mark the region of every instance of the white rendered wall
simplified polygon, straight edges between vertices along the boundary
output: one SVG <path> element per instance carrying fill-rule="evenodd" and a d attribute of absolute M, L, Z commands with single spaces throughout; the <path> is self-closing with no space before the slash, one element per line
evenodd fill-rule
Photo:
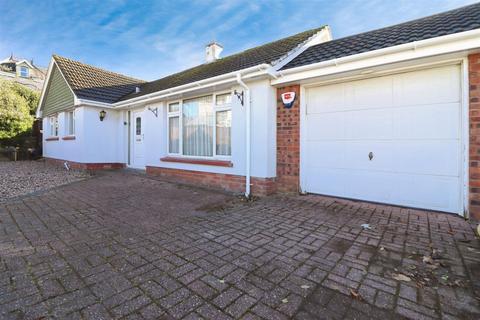
<path fill-rule="evenodd" d="M 83 125 L 83 108 L 77 108 L 75 111 L 75 140 L 63 140 L 62 138 L 67 135 L 65 133 L 66 128 L 65 123 L 65 111 L 58 114 L 59 129 L 58 140 L 46 141 L 51 136 L 50 129 L 49 117 L 43 119 L 43 157 L 79 162 L 84 162 L 84 148 Z"/>
<path fill-rule="evenodd" d="M 103 121 L 99 121 L 99 113 L 101 109 L 83 106 L 75 108 L 75 140 L 63 140 L 62 137 L 65 136 L 65 112 L 59 113 L 59 141 L 45 141 L 50 135 L 49 118 L 43 118 L 43 153 L 44 157 L 71 161 L 82 163 L 126 163 L 126 156 L 124 142 L 126 138 L 125 134 L 124 113 L 121 111 L 106 110 L 107 114 Z"/>
<path fill-rule="evenodd" d="M 228 174 L 245 175 L 245 153 L 246 149 L 245 136 L 245 106 L 242 106 L 237 98 L 233 95 L 232 100 L 232 152 L 231 161 L 234 167 L 223 167 L 160 161 L 160 158 L 168 156 L 167 149 L 167 118 L 166 103 L 161 102 L 147 105 L 151 108 L 158 108 L 158 118 L 146 108 L 144 113 L 145 123 L 145 144 L 146 166 L 150 166 Z M 252 111 L 251 115 L 252 135 L 251 153 L 252 177 L 274 177 L 276 173 L 276 103 L 275 90 L 267 80 L 247 83 L 251 90 Z M 237 89 L 241 92 L 242 87 L 235 87 L 231 90 Z"/>

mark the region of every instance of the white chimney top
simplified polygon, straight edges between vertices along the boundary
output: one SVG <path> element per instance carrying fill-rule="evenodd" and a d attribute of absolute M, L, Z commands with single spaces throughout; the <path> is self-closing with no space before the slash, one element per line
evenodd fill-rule
<path fill-rule="evenodd" d="M 138 87 L 135 87 L 135 93 L 140 93 L 141 91 L 140 87 L 136 86 Z"/>
<path fill-rule="evenodd" d="M 220 54 L 223 50 L 223 47 L 219 44 L 216 42 L 212 42 L 206 46 L 206 62 L 209 63 L 219 59 L 220 55 Z"/>

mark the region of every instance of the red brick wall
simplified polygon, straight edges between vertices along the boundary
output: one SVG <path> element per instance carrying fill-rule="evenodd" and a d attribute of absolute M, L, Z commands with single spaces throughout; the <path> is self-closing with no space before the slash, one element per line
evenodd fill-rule
<path fill-rule="evenodd" d="M 300 87 L 298 84 L 277 89 L 277 190 L 280 192 L 299 192 L 300 154 Z M 281 99 L 281 94 L 286 92 L 296 92 L 296 98 L 293 106 L 289 109 L 285 108 Z"/>
<path fill-rule="evenodd" d="M 157 167 L 147 166 L 146 170 L 147 174 L 159 176 L 169 181 L 191 185 L 198 185 L 210 188 L 223 190 L 238 193 L 245 193 L 245 177 L 237 175 L 223 174 L 188 170 L 176 169 Z M 262 196 L 271 194 L 275 192 L 275 178 L 265 178 L 251 177 L 251 192 L 253 195 Z"/>
<path fill-rule="evenodd" d="M 480 54 L 473 54 L 468 57 L 469 63 L 469 116 L 470 120 L 469 129 L 470 136 L 469 145 L 469 184 L 470 192 L 469 196 L 470 206 L 470 215 L 472 219 L 480 220 Z"/>
<path fill-rule="evenodd" d="M 66 161 L 71 169 L 82 170 L 99 170 L 116 169 L 120 169 L 125 167 L 125 164 L 121 163 L 81 163 L 65 160 L 50 158 L 45 158 L 46 162 L 49 164 L 59 166 L 63 166 Z"/>

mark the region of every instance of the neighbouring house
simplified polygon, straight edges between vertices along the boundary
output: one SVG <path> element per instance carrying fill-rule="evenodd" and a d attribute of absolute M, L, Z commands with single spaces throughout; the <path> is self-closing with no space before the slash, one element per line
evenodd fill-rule
<path fill-rule="evenodd" d="M 12 53 L 9 57 L 1 61 L 0 62 L 0 79 L 3 79 L 16 82 L 21 84 L 33 90 L 40 91 L 43 87 L 44 82 L 46 77 L 46 70 L 34 64 L 32 60 L 21 59 L 16 57 Z"/>
<path fill-rule="evenodd" d="M 52 161 L 83 168 L 133 167 L 174 181 L 260 195 L 278 192 L 306 192 L 443 211 L 480 219 L 480 3 L 389 27 L 334 40 L 327 25 L 222 58 L 218 57 L 222 47 L 216 43 L 207 45 L 205 64 L 150 82 L 145 82 L 57 56 L 52 57 L 37 114 L 44 119 L 44 156 Z"/>

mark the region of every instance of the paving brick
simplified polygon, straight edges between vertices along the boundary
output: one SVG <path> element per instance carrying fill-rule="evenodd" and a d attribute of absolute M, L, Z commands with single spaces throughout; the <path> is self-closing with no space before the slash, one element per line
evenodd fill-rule
<path fill-rule="evenodd" d="M 126 319 L 146 318 L 269 319 L 295 318 L 362 319 L 440 318 L 447 319 L 480 318 L 480 309 L 475 294 L 480 286 L 476 269 L 480 244 L 476 239 L 470 223 L 456 216 L 428 211 L 414 210 L 311 195 L 266 197 L 246 203 L 229 195 L 177 185 L 131 172 L 102 172 L 95 178 L 0 204 L 0 242 L 6 244 L 0 267 L 0 318 L 71 318 L 96 319 L 122 317 Z M 432 278 L 432 282 L 418 289 L 415 282 L 402 282 L 391 279 L 394 272 L 412 272 L 409 265 L 415 265 L 415 272 L 428 272 L 421 255 L 431 254 L 433 249 L 440 250 L 449 266 L 424 275 Z M 375 229 L 368 231 L 360 230 L 361 223 L 370 223 Z M 440 275 L 449 274 L 450 285 L 443 285 Z"/>
<path fill-rule="evenodd" d="M 242 293 L 238 290 L 232 287 L 218 295 L 217 297 L 213 299 L 213 303 L 218 307 L 222 309 L 229 305 L 231 303 L 239 297 Z"/>

